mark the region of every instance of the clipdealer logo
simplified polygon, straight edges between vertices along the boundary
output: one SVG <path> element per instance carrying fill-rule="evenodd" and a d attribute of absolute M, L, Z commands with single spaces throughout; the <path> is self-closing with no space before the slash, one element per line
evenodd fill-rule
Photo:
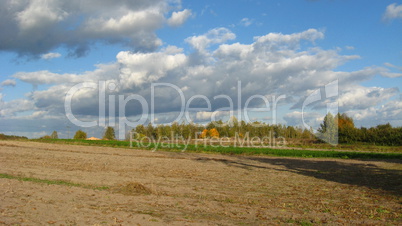
<path fill-rule="evenodd" d="M 138 125 L 146 123 L 149 118 L 151 123 L 155 123 L 155 107 L 157 95 L 155 95 L 156 89 L 161 87 L 165 88 L 169 88 L 176 91 L 180 98 L 181 104 L 179 114 L 173 121 L 180 121 L 184 119 L 188 122 L 192 121 L 190 113 L 203 111 L 212 112 L 212 106 L 211 101 L 207 96 L 198 94 L 190 97 L 186 100 L 184 93 L 178 86 L 168 83 L 152 83 L 150 89 L 150 105 L 144 97 L 138 94 L 131 94 L 126 97 L 123 95 L 118 95 L 118 116 L 115 115 L 116 95 L 108 95 L 108 106 L 106 106 L 106 95 L 107 91 L 114 91 L 117 87 L 115 83 L 106 84 L 106 81 L 99 81 L 98 83 L 92 82 L 86 82 L 78 84 L 72 87 L 67 93 L 64 104 L 66 115 L 70 122 L 77 126 L 87 128 L 97 126 L 106 126 L 106 111 L 108 111 L 108 126 L 113 126 L 118 125 L 119 128 L 118 139 L 125 139 L 125 128 L 128 126 L 134 128 Z M 234 116 L 234 112 L 237 112 L 237 118 L 243 118 L 247 122 L 251 122 L 249 112 L 267 112 L 272 111 L 272 124 L 276 124 L 277 116 L 277 110 L 278 102 L 286 98 L 286 95 L 272 96 L 270 101 L 266 95 L 253 95 L 247 98 L 243 105 L 241 80 L 237 82 L 237 107 L 235 107 L 233 99 L 230 96 L 222 94 L 213 97 L 213 100 L 223 99 L 227 101 L 228 106 L 217 109 L 211 113 L 210 118 L 211 122 L 215 122 L 219 112 L 224 111 L 229 112 L 230 117 Z M 81 90 L 87 88 L 98 90 L 99 97 L 98 101 L 99 105 L 98 119 L 91 121 L 80 121 L 73 113 L 72 107 L 73 103 L 73 96 Z M 135 101 L 141 105 L 142 112 L 140 118 L 134 122 L 127 119 L 126 114 L 126 107 L 131 101 Z M 191 103 L 196 100 L 201 100 L 205 101 L 207 107 L 199 108 L 190 107 Z M 256 99 L 262 100 L 264 104 L 259 108 L 250 108 L 250 102 Z M 221 126 L 217 124 L 216 126 Z"/>

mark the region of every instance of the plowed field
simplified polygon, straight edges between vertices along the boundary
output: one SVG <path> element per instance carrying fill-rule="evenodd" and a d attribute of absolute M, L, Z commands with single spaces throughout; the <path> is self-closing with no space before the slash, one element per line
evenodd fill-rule
<path fill-rule="evenodd" d="M 291 223 L 307 225 L 312 224 L 402 224 L 401 202 L 402 186 L 402 162 L 398 160 L 355 160 L 269 157 L 264 156 L 246 156 L 164 152 L 160 151 L 154 152 L 142 150 L 88 146 L 49 144 L 32 142 L 0 141 L 0 224 L 12 225 L 17 224 L 27 225 L 38 224 L 71 225 L 162 225 L 169 224 L 176 225 L 219 224 L 223 225 L 246 224 L 258 225 Z"/>

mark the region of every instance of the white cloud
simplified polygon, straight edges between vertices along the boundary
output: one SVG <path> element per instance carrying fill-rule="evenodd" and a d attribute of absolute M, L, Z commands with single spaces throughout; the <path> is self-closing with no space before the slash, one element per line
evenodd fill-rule
<path fill-rule="evenodd" d="M 384 77 L 393 78 L 402 77 L 402 73 L 389 72 L 391 71 L 387 68 L 378 68 L 378 73 Z M 402 71 L 402 68 L 391 64 L 389 63 L 384 63 L 385 66 L 389 67 Z"/>
<path fill-rule="evenodd" d="M 357 126 L 362 123 L 361 122 L 373 120 L 376 121 L 377 117 L 377 109 L 374 107 L 369 107 L 371 108 L 355 110 L 347 111 L 347 115 L 351 116 L 354 120 L 355 121 L 355 125 Z M 364 124 L 369 126 L 373 126 L 377 124 L 378 124 L 378 120 L 377 122 L 365 123 Z"/>
<path fill-rule="evenodd" d="M 308 129 L 312 128 L 315 132 L 319 127 L 321 122 L 322 124 L 325 115 L 324 114 L 320 114 L 316 112 L 308 112 L 294 111 L 288 113 L 284 115 L 284 119 L 287 123 L 288 125 L 292 125 L 297 126 L 304 129 Z"/>
<path fill-rule="evenodd" d="M 62 9 L 58 5 L 57 1 L 41 1 L 35 0 L 27 4 L 23 10 L 16 13 L 16 19 L 20 28 L 22 32 L 28 32 L 34 30 L 41 30 L 53 25 L 65 19 L 68 15 L 68 13 Z"/>
<path fill-rule="evenodd" d="M 51 52 L 51 53 L 44 54 L 40 57 L 43 59 L 49 60 L 50 59 L 57 58 L 61 57 L 61 54 L 59 53 L 55 53 Z"/>
<path fill-rule="evenodd" d="M 375 106 L 384 102 L 388 100 L 399 93 L 398 89 L 394 88 L 369 87 L 357 86 L 350 86 L 352 87 L 347 87 L 347 91 L 340 95 L 339 100 L 339 106 L 345 111 L 353 109 L 366 109 Z"/>
<path fill-rule="evenodd" d="M 8 79 L 6 80 L 2 82 L 1 82 L 0 86 L 4 87 L 7 86 L 14 86 L 12 87 L 16 86 L 16 81 L 12 79 Z"/>
<path fill-rule="evenodd" d="M 185 23 L 185 22 L 192 14 L 191 10 L 187 9 L 185 9 L 185 10 L 177 12 L 173 12 L 171 17 L 167 20 L 168 25 L 174 27 L 178 27 Z"/>
<path fill-rule="evenodd" d="M 323 86 L 336 79 L 340 79 L 340 86 L 346 90 L 353 85 L 366 80 L 378 73 L 381 68 L 368 68 L 360 71 L 350 72 L 332 71 L 337 67 L 350 60 L 358 58 L 358 56 L 343 56 L 333 50 L 322 50 L 315 47 L 306 51 L 298 51 L 295 47 L 304 39 L 314 42 L 317 38 L 323 38 L 323 33 L 313 29 L 298 33 L 287 35 L 274 33 L 256 38 L 254 43 L 248 45 L 239 43 L 229 44 L 222 44 L 227 41 L 235 38 L 235 34 L 224 28 L 216 28 L 203 35 L 190 37 L 187 41 L 204 54 L 192 55 L 185 55 L 180 48 L 171 46 L 156 53 L 143 53 L 121 52 L 117 55 L 117 63 L 108 66 L 104 66 L 93 72 L 88 72 L 82 75 L 58 74 L 45 71 L 26 73 L 19 73 L 13 76 L 31 84 L 64 84 L 90 80 L 95 81 L 102 79 L 116 81 L 119 85 L 118 92 L 127 92 L 146 93 L 150 90 L 146 88 L 153 82 L 168 82 L 180 87 L 186 87 L 183 91 L 188 95 L 202 94 L 212 99 L 214 95 L 225 94 L 235 98 L 237 91 L 237 81 L 242 81 L 242 93 L 246 98 L 254 94 L 268 95 L 284 94 L 288 96 L 303 97 L 310 91 Z M 353 96 L 358 94 L 363 98 L 371 92 L 373 97 L 376 91 L 380 92 L 380 98 L 374 103 L 378 103 L 396 93 L 389 91 L 386 96 L 385 90 L 360 90 L 349 91 L 342 98 L 342 106 L 348 105 L 357 107 L 363 103 L 369 103 L 374 100 L 369 98 L 361 103 Z M 165 112 L 179 107 L 180 103 L 177 93 L 165 94 L 160 106 L 160 110 Z M 212 44 L 220 44 L 215 51 L 206 50 Z M 170 98 L 177 101 L 165 103 Z"/>
<path fill-rule="evenodd" d="M 2 94 L 0 94 L 0 117 L 9 117 L 14 116 L 18 113 L 33 110 L 35 109 L 33 100 L 31 101 L 23 99 L 18 99 L 7 102 L 5 102 L 4 103 Z"/>
<path fill-rule="evenodd" d="M 240 25 L 247 27 L 251 25 L 252 23 L 253 25 L 253 20 L 248 18 L 242 18 L 240 22 Z"/>
<path fill-rule="evenodd" d="M 389 21 L 395 19 L 402 18 L 402 4 L 400 5 L 398 5 L 395 3 L 388 5 L 385 12 L 383 16 L 383 20 L 385 20 Z"/>
<path fill-rule="evenodd" d="M 33 85 L 48 84 L 58 84 L 70 82 L 78 82 L 83 81 L 82 79 L 75 75 L 71 74 L 60 74 L 54 73 L 47 71 L 37 71 L 35 72 L 19 72 L 13 75 L 13 77 L 19 79 L 24 82 L 29 83 Z"/>
<path fill-rule="evenodd" d="M 318 39 L 323 39 L 324 37 L 324 33 L 315 29 L 308 29 L 308 30 L 298 33 L 294 33 L 289 35 L 285 35 L 280 33 L 270 33 L 264 36 L 256 37 L 254 38 L 256 42 L 256 45 L 261 45 L 269 48 L 272 50 L 275 50 L 271 48 L 277 48 L 279 47 L 284 48 L 297 49 L 299 46 L 301 40 L 306 40 L 312 42 L 313 42 Z"/>
<path fill-rule="evenodd" d="M 115 63 L 111 64 L 104 64 L 96 65 L 97 69 L 93 71 L 88 71 L 82 74 L 71 74 L 67 73 L 63 74 L 53 73 L 46 70 L 42 71 L 28 72 L 19 72 L 13 75 L 12 77 L 19 79 L 24 82 L 37 86 L 37 85 L 48 84 L 73 84 L 88 81 L 106 80 L 110 77 L 117 78 L 119 73 L 118 68 L 119 70 L 119 65 Z"/>
<path fill-rule="evenodd" d="M 384 70 L 384 72 L 381 72 L 381 75 L 385 77 L 392 78 L 402 77 L 402 73 L 395 73 L 389 72 Z"/>
<path fill-rule="evenodd" d="M 354 119 L 357 126 L 361 126 L 368 127 L 375 126 L 381 124 L 391 123 L 394 126 L 402 126 L 402 100 L 391 100 L 380 106 L 375 107 L 371 107 L 364 109 L 352 110 L 345 112 Z"/>
<path fill-rule="evenodd" d="M 90 50 L 91 44 L 100 41 L 104 43 L 114 43 L 128 46 L 135 51 L 152 51 L 159 47 L 162 43 L 155 33 L 166 21 L 165 17 L 176 4 L 175 2 L 166 0 L 136 1 L 116 0 L 112 2 L 108 0 L 89 0 L 84 2 L 79 0 L 64 1 L 58 0 L 53 1 L 35 0 L 23 0 L 19 1 L 0 1 L 0 26 L 3 30 L 0 34 L 0 51 L 11 51 L 23 55 L 38 57 L 60 47 L 65 47 L 70 51 L 69 55 L 76 56 L 83 56 Z M 174 22 L 177 24 L 190 12 L 185 10 L 180 12 Z"/>
<path fill-rule="evenodd" d="M 218 118 L 222 117 L 220 116 L 225 116 L 229 115 L 229 112 L 225 111 L 208 112 L 204 111 L 199 111 L 198 113 L 197 111 L 195 118 L 200 121 L 210 121 L 219 120 Z"/>
<path fill-rule="evenodd" d="M 384 105 L 383 104 L 381 108 L 379 111 L 379 117 L 383 118 L 381 119 L 392 120 L 397 120 L 399 121 L 401 126 L 402 126 L 402 100 L 393 100 L 395 101 L 390 101 Z"/>
<path fill-rule="evenodd" d="M 172 53 L 172 48 L 165 49 L 168 53 L 164 52 L 154 53 L 142 53 L 120 52 L 117 56 L 117 62 L 121 64 L 120 73 L 120 82 L 123 87 L 129 87 L 142 85 L 144 83 L 149 83 L 157 81 L 163 77 L 167 76 L 171 71 L 179 67 L 183 67 L 186 63 L 187 59 L 183 53 Z"/>
<path fill-rule="evenodd" d="M 207 32 L 206 34 L 198 36 L 193 36 L 186 39 L 187 42 L 196 49 L 200 51 L 202 51 L 206 48 L 210 46 L 212 44 L 219 44 L 224 43 L 230 40 L 236 39 L 236 35 L 226 28 L 216 28 Z"/>
<path fill-rule="evenodd" d="M 398 70 L 402 71 L 402 67 L 394 65 L 390 63 L 387 62 L 383 64 L 385 65 L 385 66 L 398 69 Z"/>
<path fill-rule="evenodd" d="M 381 73 L 382 76 L 390 78 L 402 77 L 402 73 L 398 73 L 388 72 L 390 71 L 386 68 L 384 68 Z M 384 65 L 390 68 L 392 68 L 402 72 L 402 67 L 394 65 L 390 63 L 384 63 Z"/>

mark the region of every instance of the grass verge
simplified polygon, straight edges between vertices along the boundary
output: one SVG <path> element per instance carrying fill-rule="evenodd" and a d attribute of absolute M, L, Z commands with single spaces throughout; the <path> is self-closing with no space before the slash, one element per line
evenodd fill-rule
<path fill-rule="evenodd" d="M 369 144 L 365 143 L 345 144 L 338 144 L 337 146 L 333 146 L 329 144 L 325 143 L 317 143 L 313 144 L 289 144 L 286 146 L 295 148 L 314 149 L 336 150 L 359 151 L 374 152 L 395 153 L 402 153 L 402 146 L 382 146 Z"/>
<path fill-rule="evenodd" d="M 398 159 L 402 160 L 402 153 L 392 153 L 370 152 L 347 151 L 337 150 L 311 150 L 289 149 L 262 148 L 256 147 L 233 147 L 215 146 L 199 144 L 199 145 L 190 144 L 186 146 L 181 144 L 158 144 L 150 143 L 147 147 L 136 144 L 138 143 L 133 143 L 133 148 L 137 149 L 154 150 L 158 150 L 178 152 L 185 150 L 186 152 L 205 153 L 216 153 L 232 155 L 266 155 L 270 156 L 293 157 L 316 158 L 330 158 L 353 159 Z M 31 141 L 49 143 L 82 145 L 109 147 L 130 148 L 130 141 L 121 141 L 97 140 L 93 141 L 89 140 L 53 139 L 39 139 Z"/>
<path fill-rule="evenodd" d="M 30 182 L 46 184 L 51 185 L 61 185 L 73 187 L 78 187 L 90 189 L 99 190 L 109 190 L 109 187 L 105 186 L 97 186 L 84 184 L 74 183 L 66 181 L 58 180 L 52 180 L 42 179 L 27 177 L 15 176 L 13 175 L 0 173 L 0 178 L 11 179 L 15 179 L 21 181 L 26 181 Z"/>

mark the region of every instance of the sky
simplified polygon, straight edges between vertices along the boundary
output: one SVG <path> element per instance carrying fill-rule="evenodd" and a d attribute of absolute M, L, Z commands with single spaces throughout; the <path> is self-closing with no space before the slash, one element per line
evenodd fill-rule
<path fill-rule="evenodd" d="M 37 138 L 57 131 L 60 138 L 71 138 L 77 129 L 82 129 L 90 136 L 101 137 L 106 126 L 114 126 L 119 138 L 124 138 L 126 132 L 139 124 L 168 124 L 175 121 L 205 124 L 212 120 L 227 120 L 233 116 L 249 122 L 260 121 L 271 124 L 281 124 L 316 130 L 327 112 L 345 113 L 353 118 L 357 127 L 369 127 L 389 123 L 394 126 L 402 126 L 402 1 L 324 0 L 265 1 L 243 0 L 226 1 L 146 0 L 89 0 L 85 1 L 37 0 L 3 0 L 0 4 L 0 133 L 11 134 Z"/>

